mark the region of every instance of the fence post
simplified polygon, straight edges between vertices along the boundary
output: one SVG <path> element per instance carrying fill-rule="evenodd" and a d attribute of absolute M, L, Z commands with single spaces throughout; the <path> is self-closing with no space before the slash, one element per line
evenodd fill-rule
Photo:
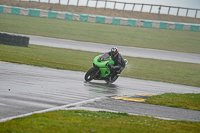
<path fill-rule="evenodd" d="M 114 6 L 113 10 L 114 10 L 116 5 L 116 0 Z"/>
<path fill-rule="evenodd" d="M 107 0 L 105 2 L 105 8 L 103 9 L 106 9 L 107 4 Z"/>
<path fill-rule="evenodd" d="M 168 14 L 169 15 L 171 7 L 169 7 Z"/>
<path fill-rule="evenodd" d="M 152 4 L 149 12 L 150 14 L 152 9 Z"/>
<path fill-rule="evenodd" d="M 69 1 L 71 0 L 68 0 L 67 5 L 69 5 Z"/>
<path fill-rule="evenodd" d="M 134 10 L 135 4 L 134 2 L 133 6 L 132 11 Z"/>
<path fill-rule="evenodd" d="M 126 4 L 125 2 L 124 4 L 123 11 L 124 11 Z"/>
<path fill-rule="evenodd" d="M 161 6 L 160 4 L 160 8 L 159 6 L 158 11 L 159 9 L 158 14 L 160 14 Z"/>
<path fill-rule="evenodd" d="M 77 0 L 77 7 L 79 3 L 79 0 Z"/>
<path fill-rule="evenodd" d="M 188 15 L 188 11 L 189 9 L 187 7 L 186 18 Z"/>
<path fill-rule="evenodd" d="M 144 3 L 143 5 L 142 3 L 141 11 L 142 13 L 143 7 Z"/>
<path fill-rule="evenodd" d="M 89 0 L 87 0 L 86 9 L 88 6 Z"/>
<path fill-rule="evenodd" d="M 96 5 L 95 8 L 97 8 L 98 2 L 98 0 L 96 1 Z"/>
<path fill-rule="evenodd" d="M 178 6 L 177 15 L 178 17 L 179 12 L 179 8 Z"/>
<path fill-rule="evenodd" d="M 195 19 L 197 16 L 198 8 L 197 10 L 196 8 Z"/>

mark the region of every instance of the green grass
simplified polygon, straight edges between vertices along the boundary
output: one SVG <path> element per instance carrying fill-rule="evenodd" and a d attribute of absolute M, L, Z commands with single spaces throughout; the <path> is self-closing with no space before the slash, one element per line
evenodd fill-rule
<path fill-rule="evenodd" d="M 158 49 L 174 51 L 186 52 L 191 53 L 200 53 L 200 32 L 188 31 L 184 31 L 163 29 L 145 28 L 128 26 L 124 26 L 104 24 L 92 23 L 87 22 L 69 21 L 56 19 L 40 18 L 26 16 L 22 16 L 9 14 L 4 14 L 0 13 L 0 31 L 7 32 L 16 33 L 20 33 L 32 35 L 45 36 L 57 38 L 61 38 L 65 39 L 92 42 L 108 44 L 117 45 L 136 47 L 140 47 Z"/>
<path fill-rule="evenodd" d="M 200 94 L 183 94 L 169 93 L 165 93 L 167 94 L 158 95 L 150 97 L 144 102 L 146 103 L 160 105 L 173 107 L 189 109 L 193 110 L 197 110 L 200 111 Z"/>
<path fill-rule="evenodd" d="M 77 110 L 66 111 L 62 109 L 61 111 L 57 111 L 40 114 L 36 114 L 29 116 L 25 118 L 20 118 L 5 122 L 0 123 L 0 132 L 4 133 L 17 132 L 40 133 L 53 133 L 57 132 L 62 133 L 87 133 L 91 132 L 106 133 L 147 133 L 151 132 L 156 133 L 168 133 L 175 132 L 188 133 L 190 132 L 195 133 L 199 133 L 200 129 L 200 122 L 173 121 L 167 120 L 163 120 L 155 118 L 143 116 L 138 116 L 130 115 L 123 113 L 98 112 L 83 111 Z"/>
<path fill-rule="evenodd" d="M 28 47 L 21 47 L 5 45 L 0 45 L 0 60 L 3 61 L 18 63 L 38 66 L 55 68 L 60 69 L 65 69 L 69 70 L 82 71 L 86 72 L 90 68 L 92 67 L 93 58 L 100 53 L 90 52 L 86 52 L 82 51 L 65 49 L 48 47 L 43 46 L 31 45 L 27 48 Z M 153 59 L 138 58 L 130 57 L 125 57 L 129 62 L 129 63 L 124 70 L 121 75 L 122 76 L 134 78 L 144 79 L 158 81 L 168 82 L 172 83 L 181 84 L 200 87 L 200 64 L 196 64 L 180 62 L 169 61 L 165 61 Z"/>

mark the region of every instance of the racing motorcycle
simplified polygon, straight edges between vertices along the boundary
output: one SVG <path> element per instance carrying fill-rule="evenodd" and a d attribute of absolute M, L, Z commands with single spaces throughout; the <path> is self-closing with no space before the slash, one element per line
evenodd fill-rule
<path fill-rule="evenodd" d="M 104 80 L 108 83 L 106 84 L 110 84 L 116 81 L 119 76 L 117 73 L 117 69 L 120 67 L 117 66 L 113 66 L 114 67 L 116 68 L 114 70 L 113 68 L 111 73 L 111 67 L 112 65 L 114 65 L 114 61 L 110 58 L 112 57 L 107 57 L 100 60 L 99 59 L 101 55 L 99 55 L 95 57 L 93 61 L 93 67 L 89 69 L 85 75 L 85 81 L 90 82 L 92 80 Z M 129 61 L 125 59 L 125 64 L 129 63 L 127 62 Z M 108 77 L 108 76 L 110 75 L 111 79 L 110 81 Z"/>

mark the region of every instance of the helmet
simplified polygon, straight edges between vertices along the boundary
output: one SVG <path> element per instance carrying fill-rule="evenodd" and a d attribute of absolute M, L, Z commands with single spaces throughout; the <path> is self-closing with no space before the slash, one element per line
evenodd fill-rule
<path fill-rule="evenodd" d="M 113 56 L 113 57 L 117 55 L 119 51 L 118 48 L 114 47 L 116 48 L 111 48 L 111 56 Z"/>

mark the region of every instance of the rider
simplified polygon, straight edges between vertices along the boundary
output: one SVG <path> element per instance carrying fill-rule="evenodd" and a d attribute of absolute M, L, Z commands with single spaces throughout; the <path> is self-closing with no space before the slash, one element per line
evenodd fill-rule
<path fill-rule="evenodd" d="M 114 47 L 115 48 L 111 48 L 111 51 L 107 52 L 100 56 L 98 60 L 99 62 L 103 59 L 107 57 L 111 56 L 112 60 L 114 61 L 114 65 L 109 65 L 110 69 L 111 67 L 111 71 L 112 73 L 115 69 L 116 70 L 118 75 L 120 74 L 125 67 L 125 61 L 123 57 L 119 52 L 118 48 Z M 108 79 L 111 80 L 111 75 L 110 76 L 109 74 Z"/>

